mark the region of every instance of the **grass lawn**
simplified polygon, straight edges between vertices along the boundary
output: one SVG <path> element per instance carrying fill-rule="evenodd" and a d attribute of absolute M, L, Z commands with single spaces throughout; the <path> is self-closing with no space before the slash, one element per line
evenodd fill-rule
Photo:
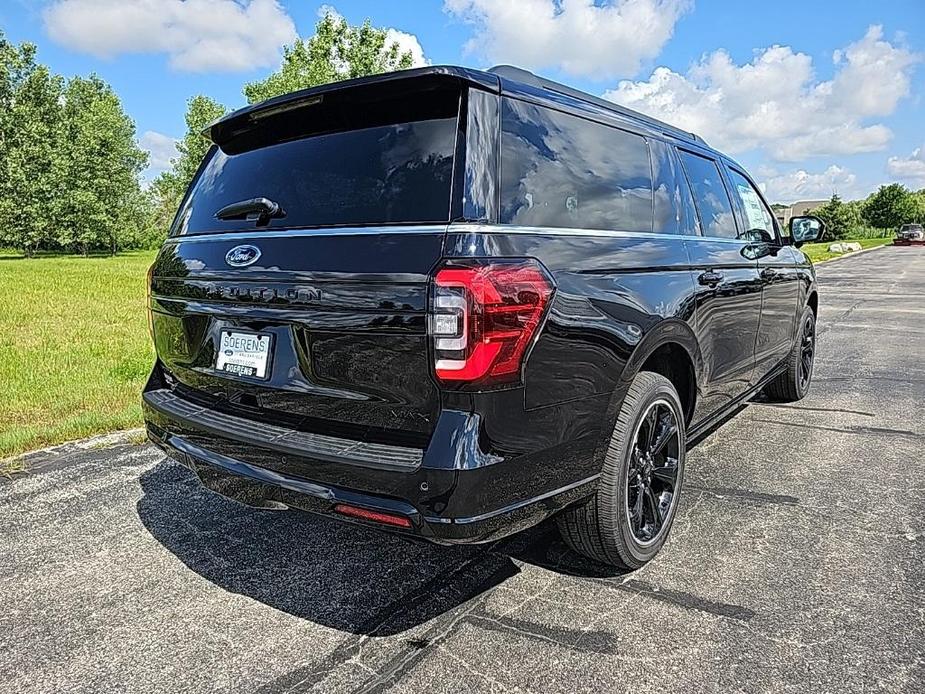
<path fill-rule="evenodd" d="M 826 241 L 821 243 L 806 244 L 801 248 L 810 258 L 814 262 L 826 260 L 844 255 L 839 253 L 829 252 L 827 247 L 836 241 Z M 885 245 L 892 242 L 893 236 L 885 238 L 873 238 L 851 239 L 844 240 L 843 242 L 857 242 L 865 249 Z"/>
<path fill-rule="evenodd" d="M 145 308 L 145 275 L 155 255 L 154 251 L 126 253 L 115 257 L 76 257 L 56 256 L 22 259 L 0 253 L 0 459 L 31 449 L 141 424 L 140 392 L 153 361 Z"/>

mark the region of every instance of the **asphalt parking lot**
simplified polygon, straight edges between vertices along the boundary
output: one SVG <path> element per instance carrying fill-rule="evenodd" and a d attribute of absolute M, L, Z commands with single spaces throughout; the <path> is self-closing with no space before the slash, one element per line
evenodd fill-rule
<path fill-rule="evenodd" d="M 72 447 L 35 457 L 31 474 L 0 482 L 0 692 L 623 692 L 924 692 L 925 683 L 925 248 L 887 248 L 820 266 L 821 314 L 815 381 L 809 398 L 791 407 L 752 403 L 691 451 L 679 517 L 664 552 L 641 571 L 620 576 L 568 553 L 552 528 L 545 526 L 486 548 L 435 548 L 302 514 L 247 509 L 202 490 L 187 471 L 148 446 Z"/>

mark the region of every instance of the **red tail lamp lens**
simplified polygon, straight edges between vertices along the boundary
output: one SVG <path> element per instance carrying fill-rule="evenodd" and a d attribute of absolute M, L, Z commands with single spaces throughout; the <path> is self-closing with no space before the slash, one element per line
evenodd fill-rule
<path fill-rule="evenodd" d="M 390 514 L 371 510 L 345 504 L 336 504 L 334 508 L 335 512 L 340 514 L 373 522 L 399 527 L 408 528 L 412 525 L 410 519 L 404 516 Z"/>
<path fill-rule="evenodd" d="M 504 382 L 517 379 L 528 349 L 540 325 L 553 290 L 552 282 L 542 266 L 533 259 L 513 262 L 488 262 L 483 264 L 443 267 L 435 275 L 431 332 L 434 342 L 436 375 L 443 381 Z"/>

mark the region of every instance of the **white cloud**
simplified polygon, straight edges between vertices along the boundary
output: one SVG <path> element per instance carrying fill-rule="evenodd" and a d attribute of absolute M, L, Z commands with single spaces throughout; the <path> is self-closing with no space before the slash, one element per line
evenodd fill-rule
<path fill-rule="evenodd" d="M 139 140 L 139 147 L 149 153 L 148 168 L 146 174 L 154 175 L 166 169 L 170 168 L 172 159 L 178 156 L 177 143 L 176 139 L 158 132 L 149 130 L 144 133 Z"/>
<path fill-rule="evenodd" d="M 864 192 L 858 186 L 857 176 L 848 169 L 832 164 L 822 173 L 811 173 L 803 169 L 781 172 L 761 166 L 757 171 L 758 184 L 770 202 L 787 204 L 800 200 L 829 199 L 835 192 L 844 199 L 854 199 L 863 196 Z"/>
<path fill-rule="evenodd" d="M 913 150 L 910 156 L 906 157 L 891 156 L 888 160 L 887 165 L 887 171 L 890 175 L 903 181 L 914 187 L 925 187 L 925 145 Z"/>
<path fill-rule="evenodd" d="M 812 156 L 876 151 L 885 148 L 893 133 L 881 123 L 867 124 L 870 119 L 893 114 L 902 98 L 909 94 L 911 69 L 921 56 L 882 39 L 882 27 L 872 25 L 862 39 L 833 54 L 835 74 L 832 80 L 816 82 L 811 56 L 777 45 L 758 51 L 752 62 L 737 66 L 723 49 L 705 56 L 684 75 L 659 66 L 646 81 L 621 81 L 616 89 L 605 93 L 606 98 L 647 113 L 702 135 L 709 143 L 732 153 L 762 147 L 776 160 L 796 161 Z"/>
<path fill-rule="evenodd" d="M 275 67 L 279 62 L 281 46 L 296 40 L 294 22 L 276 0 L 56 0 L 43 11 L 45 27 L 51 39 L 73 50 L 103 58 L 129 53 L 163 53 L 168 55 L 171 67 L 185 71 L 243 71 L 263 67 Z"/>
<path fill-rule="evenodd" d="M 430 61 L 426 59 L 423 49 L 416 36 L 393 28 L 389 28 L 386 33 L 386 45 L 389 46 L 394 42 L 399 43 L 399 53 L 410 52 L 412 59 L 412 67 L 422 67 L 430 64 Z"/>
<path fill-rule="evenodd" d="M 655 58 L 672 35 L 676 22 L 691 7 L 691 0 L 614 0 L 602 5 L 590 0 L 445 0 L 444 10 L 475 26 L 475 35 L 466 45 L 466 50 L 494 62 L 507 62 L 531 69 L 556 67 L 574 75 L 603 79 L 636 74 L 643 62 Z"/>
<path fill-rule="evenodd" d="M 399 53 L 410 52 L 412 59 L 412 67 L 422 67 L 430 64 L 430 60 L 425 57 L 423 49 L 418 39 L 415 35 L 392 28 L 386 28 L 385 45 L 389 46 L 394 42 L 399 43 Z M 332 5 L 322 4 L 316 12 L 319 18 L 329 15 L 339 21 L 345 21 L 345 17 Z"/>

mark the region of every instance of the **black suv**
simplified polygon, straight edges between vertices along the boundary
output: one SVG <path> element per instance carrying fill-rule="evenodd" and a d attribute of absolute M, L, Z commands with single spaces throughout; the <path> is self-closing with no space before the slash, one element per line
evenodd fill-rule
<path fill-rule="evenodd" d="M 191 185 L 150 274 L 150 321 L 158 358 L 143 396 L 148 436 L 215 491 L 258 507 L 304 509 L 444 543 L 479 543 L 516 532 L 557 513 L 563 536 L 575 549 L 600 561 L 635 568 L 652 558 L 665 541 L 678 507 L 687 444 L 760 390 L 778 400 L 797 400 L 806 394 L 812 376 L 817 296 L 813 266 L 797 247 L 822 235 L 821 221 L 807 217 L 793 219 L 784 237 L 761 193 L 744 169 L 688 132 L 514 68 L 428 67 L 312 88 L 239 110 L 210 125 L 207 134 L 214 144 Z"/>

